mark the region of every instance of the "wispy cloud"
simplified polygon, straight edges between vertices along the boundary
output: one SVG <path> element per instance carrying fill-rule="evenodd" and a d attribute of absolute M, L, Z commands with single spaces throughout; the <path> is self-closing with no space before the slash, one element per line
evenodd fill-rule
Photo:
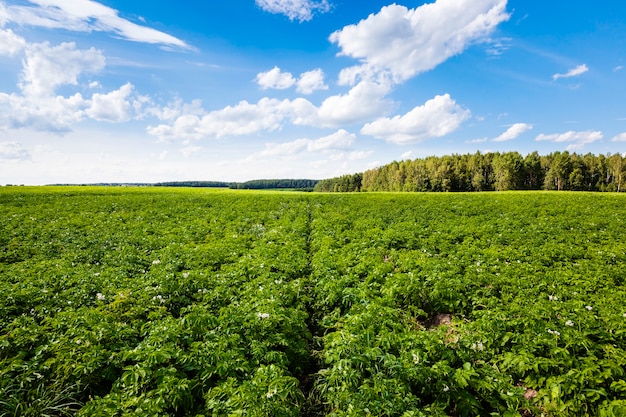
<path fill-rule="evenodd" d="M 112 33 L 122 38 L 132 41 L 185 49 L 193 49 L 187 43 L 171 35 L 146 26 L 134 23 L 119 16 L 118 11 L 92 0 L 29 0 L 32 5 L 0 5 L 0 23 L 12 22 L 24 26 L 32 26 L 83 32 L 99 31 Z"/>
<path fill-rule="evenodd" d="M 301 22 L 311 20 L 315 12 L 324 13 L 330 11 L 330 5 L 327 0 L 256 0 L 256 4 L 262 9 L 270 13 L 277 14 L 282 14 L 286 16 L 291 20 L 297 20 Z"/>
<path fill-rule="evenodd" d="M 564 73 L 557 73 L 552 76 L 553 80 L 557 80 L 561 78 L 570 78 L 574 77 L 579 76 L 589 71 L 589 69 L 586 64 L 582 64 Z"/>
<path fill-rule="evenodd" d="M 524 123 L 516 123 L 511 126 L 503 133 L 497 137 L 492 140 L 495 142 L 502 142 L 511 140 L 515 139 L 525 132 L 533 129 L 533 125 Z"/>
<path fill-rule="evenodd" d="M 488 142 L 489 139 L 485 137 L 486 138 L 479 138 L 467 140 L 466 139 L 465 143 L 470 144 L 477 144 L 484 143 Z"/>
<path fill-rule="evenodd" d="M 199 153 L 202 149 L 202 147 L 198 146 L 187 146 L 180 149 L 181 154 L 186 158 L 188 158 L 194 154 Z"/>
<path fill-rule="evenodd" d="M 512 38 L 506 37 L 501 38 L 489 39 L 485 40 L 487 54 L 492 56 L 497 57 L 503 54 L 508 50 L 509 50 L 511 46 Z"/>
<path fill-rule="evenodd" d="M 615 136 L 610 140 L 613 142 L 626 142 L 626 132 L 622 133 L 621 133 Z"/>
<path fill-rule="evenodd" d="M 595 142 L 603 139 L 603 133 L 600 131 L 592 131 L 569 131 L 564 133 L 550 134 L 541 134 L 536 137 L 536 141 L 547 141 L 559 143 L 570 143 L 566 149 L 569 150 L 579 149 L 583 147 L 587 144 Z"/>
<path fill-rule="evenodd" d="M 17 142 L 12 141 L 8 142 L 0 142 L 0 159 L 11 160 L 27 160 L 31 159 L 30 154 L 26 148 L 21 144 Z"/>

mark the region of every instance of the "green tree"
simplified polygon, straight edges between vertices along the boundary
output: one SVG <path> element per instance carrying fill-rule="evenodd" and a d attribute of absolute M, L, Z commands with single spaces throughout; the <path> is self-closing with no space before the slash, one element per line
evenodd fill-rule
<path fill-rule="evenodd" d="M 541 162 L 541 158 L 536 150 L 528 155 L 524 158 L 525 172 L 524 188 L 532 190 L 537 190 L 541 189 L 544 183 L 545 176 L 545 172 L 542 168 Z"/>
<path fill-rule="evenodd" d="M 566 189 L 568 179 L 571 172 L 571 166 L 570 155 L 568 151 L 560 152 L 558 151 L 551 154 L 546 158 L 549 162 L 547 165 L 547 170 L 544 182 L 544 188 L 548 190 L 562 190 Z"/>
<path fill-rule="evenodd" d="M 522 188 L 524 175 L 524 162 L 522 156 L 516 152 L 509 152 L 504 154 L 496 153 L 494 156 L 493 163 L 493 167 L 495 182 L 494 184 L 496 191 L 513 190 Z"/>

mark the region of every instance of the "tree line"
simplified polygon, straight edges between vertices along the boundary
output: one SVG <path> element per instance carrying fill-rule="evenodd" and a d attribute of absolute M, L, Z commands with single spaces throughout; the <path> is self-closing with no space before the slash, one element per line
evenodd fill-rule
<path fill-rule="evenodd" d="M 231 183 L 230 188 L 235 189 L 289 189 L 307 191 L 312 191 L 318 180 L 304 179 L 261 179 L 259 180 L 253 180 L 240 183 Z"/>
<path fill-rule="evenodd" d="M 497 152 L 435 156 L 412 160 L 395 161 L 386 165 L 359 173 L 322 180 L 315 185 L 314 191 L 325 192 L 395 191 L 429 192 L 531 190 L 613 191 L 621 192 L 625 184 L 625 158 L 619 153 L 602 155 L 570 153 L 557 151 L 546 155 L 539 155 L 536 151 L 524 156 L 517 152 Z"/>
<path fill-rule="evenodd" d="M 101 183 L 79 184 L 50 184 L 56 186 L 69 186 L 73 185 L 84 186 L 138 186 L 149 187 L 153 186 L 158 187 L 185 187 L 208 188 L 252 189 L 258 190 L 267 189 L 280 189 L 304 191 L 312 191 L 318 180 L 304 179 L 262 179 L 260 180 L 254 180 L 243 182 L 204 181 L 174 181 L 151 183 Z M 11 184 L 6 185 L 11 187 Z"/>

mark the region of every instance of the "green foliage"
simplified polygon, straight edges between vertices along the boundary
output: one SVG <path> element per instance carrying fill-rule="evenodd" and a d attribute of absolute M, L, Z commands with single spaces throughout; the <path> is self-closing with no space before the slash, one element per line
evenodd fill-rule
<path fill-rule="evenodd" d="M 311 191 L 317 184 L 318 180 L 302 179 L 263 179 L 259 180 L 253 180 L 240 183 L 234 183 L 230 185 L 230 188 L 237 189 L 252 189 L 256 190 L 263 189 L 295 189 L 303 191 Z"/>
<path fill-rule="evenodd" d="M 583 193 L 413 194 L 363 194 L 321 195 L 154 188 L 3 188 L 0 192 L 0 416 L 301 416 L 586 416 L 622 416 L 626 411 L 626 282 L 625 202 L 621 195 Z M 500 183 L 523 180 L 503 175 Z"/>
<path fill-rule="evenodd" d="M 438 191 L 470 191 L 547 190 L 600 191 L 621 191 L 624 185 L 624 171 L 626 167 L 623 156 L 619 153 L 596 156 L 592 154 L 581 155 L 567 152 L 556 152 L 540 157 L 536 151 L 523 158 L 518 152 L 494 153 L 482 154 L 478 152 L 474 154 L 431 156 L 423 159 L 396 161 L 383 166 L 360 173 L 322 180 L 316 186 L 314 190 L 324 192 L 393 191 L 411 191 L 415 192 Z"/>

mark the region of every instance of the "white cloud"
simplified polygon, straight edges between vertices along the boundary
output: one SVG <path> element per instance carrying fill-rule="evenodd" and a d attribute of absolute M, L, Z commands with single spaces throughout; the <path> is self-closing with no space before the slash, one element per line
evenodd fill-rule
<path fill-rule="evenodd" d="M 346 159 L 350 161 L 364 160 L 370 156 L 375 152 L 373 151 L 355 151 L 348 153 L 348 154 Z"/>
<path fill-rule="evenodd" d="M 128 98 L 133 93 L 133 88 L 132 84 L 128 83 L 118 89 L 106 94 L 93 94 L 91 101 L 90 106 L 86 111 L 87 116 L 99 121 L 118 122 L 124 122 L 130 120 L 133 114 L 131 103 Z"/>
<path fill-rule="evenodd" d="M 297 82 L 297 91 L 303 94 L 310 94 L 318 90 L 327 90 L 328 88 L 324 81 L 324 72 L 319 68 L 314 70 L 308 71 L 301 74 Z"/>
<path fill-rule="evenodd" d="M 306 151 L 311 152 L 321 152 L 331 150 L 340 150 L 349 148 L 356 142 L 356 135 L 350 133 L 343 129 L 342 128 L 330 135 L 316 139 L 298 139 L 290 142 L 278 143 L 268 143 L 265 148 L 260 154 L 264 156 L 292 156 Z"/>
<path fill-rule="evenodd" d="M 255 134 L 262 131 L 275 131 L 280 129 L 285 122 L 290 122 L 297 125 L 311 124 L 316 112 L 315 107 L 307 100 L 300 98 L 293 100 L 279 100 L 265 97 L 255 104 L 244 100 L 233 106 L 228 106 L 223 109 L 210 112 L 204 115 L 190 114 L 184 114 L 174 119 L 172 123 L 148 127 L 148 133 L 158 137 L 163 141 L 178 139 L 191 139 L 218 138 Z"/>
<path fill-rule="evenodd" d="M 486 138 L 474 138 L 476 139 L 465 140 L 465 143 L 472 144 L 476 144 L 485 143 L 490 139 Z"/>
<path fill-rule="evenodd" d="M 461 123 L 469 118 L 471 114 L 469 110 L 461 108 L 448 94 L 436 96 L 432 99 L 428 100 L 424 105 L 415 107 L 414 109 L 402 116 L 396 116 L 392 118 L 382 118 L 367 124 L 361 129 L 361 133 L 397 144 L 404 144 L 415 143 L 430 138 L 441 137 L 453 132 L 459 127 Z"/>
<path fill-rule="evenodd" d="M 492 140 L 495 142 L 500 142 L 507 141 L 515 139 L 525 132 L 534 128 L 531 124 L 521 123 L 515 123 L 510 127 L 503 133 L 497 137 Z"/>
<path fill-rule="evenodd" d="M 626 132 L 625 132 L 617 135 L 612 138 L 611 141 L 616 142 L 626 142 Z"/>
<path fill-rule="evenodd" d="M 356 161 L 363 160 L 367 158 L 373 154 L 373 151 L 355 151 L 351 152 L 340 152 L 330 155 L 329 159 L 333 161 Z"/>
<path fill-rule="evenodd" d="M 286 89 L 292 87 L 296 82 L 296 81 L 292 74 L 288 72 L 283 72 L 279 67 L 274 67 L 273 69 L 268 71 L 259 73 L 256 78 L 258 85 L 263 89 Z"/>
<path fill-rule="evenodd" d="M 320 151 L 332 149 L 344 149 L 348 148 L 353 145 L 356 140 L 356 135 L 353 134 L 343 129 L 339 129 L 339 130 L 332 134 L 318 139 L 310 142 L 308 146 L 308 150 L 313 151 Z"/>
<path fill-rule="evenodd" d="M 329 88 L 324 82 L 324 73 L 320 68 L 302 73 L 297 81 L 290 72 L 283 72 L 279 67 L 275 67 L 269 71 L 258 73 L 256 79 L 257 84 L 264 90 L 269 89 L 287 89 L 295 85 L 297 91 L 303 94 L 310 94 L 317 90 L 325 90 Z"/>
<path fill-rule="evenodd" d="M 34 130 L 56 133 L 65 133 L 71 130 L 73 125 L 87 118 L 100 121 L 123 122 L 143 115 L 143 107 L 149 100 L 134 93 L 132 84 L 128 83 L 117 90 L 100 94 L 96 93 L 90 98 L 77 93 L 66 97 L 55 93 L 60 87 L 79 84 L 81 77 L 86 73 L 97 73 L 105 67 L 105 59 L 101 52 L 93 48 L 79 51 L 74 43 L 64 43 L 54 46 L 45 43 L 25 44 L 23 66 L 18 86 L 22 92 L 13 94 L 0 93 L 0 128 L 5 129 L 30 128 Z M 90 88 L 102 88 L 96 80 L 84 84 Z"/>
<path fill-rule="evenodd" d="M 391 90 L 391 86 L 389 82 L 377 82 L 369 80 L 362 80 L 345 94 L 330 96 L 323 101 L 319 109 L 319 116 L 321 123 L 325 126 L 338 126 L 342 124 L 348 124 L 362 121 L 388 112 L 392 105 L 390 100 L 384 98 Z"/>
<path fill-rule="evenodd" d="M 24 49 L 26 45 L 26 41 L 21 37 L 17 35 L 10 29 L 5 30 L 0 28 L 0 55 L 7 55 L 11 56 Z"/>
<path fill-rule="evenodd" d="M 60 96 L 38 97 L 31 97 L 12 94 L 0 93 L 0 128 L 9 129 L 30 128 L 40 131 L 48 131 L 54 133 L 63 133 L 71 130 L 71 126 L 83 119 L 83 110 L 87 103 L 79 93 L 66 97 Z"/>
<path fill-rule="evenodd" d="M 77 50 L 74 43 L 64 43 L 51 47 L 48 42 L 36 44 L 31 44 L 26 47 L 26 56 L 24 62 L 24 66 L 21 76 L 20 87 L 26 96 L 35 96 L 40 97 L 52 95 L 56 88 L 62 85 L 78 85 L 78 76 L 86 72 L 97 72 L 103 69 L 105 65 L 105 59 L 101 52 L 93 48 L 86 50 Z"/>
<path fill-rule="evenodd" d="M 324 100 L 319 108 L 304 98 L 297 98 L 293 100 L 282 100 L 264 97 L 255 104 L 244 100 L 235 105 L 206 113 L 193 112 L 189 113 L 185 112 L 174 118 L 170 122 L 148 127 L 147 132 L 163 141 L 192 139 L 197 140 L 211 138 L 217 139 L 228 137 L 251 135 L 264 131 L 278 131 L 286 124 L 321 127 L 338 127 L 342 125 L 363 121 L 387 112 L 392 103 L 384 98 L 391 88 L 389 84 L 379 83 L 364 80 L 352 88 L 347 94 L 331 96 Z"/>
<path fill-rule="evenodd" d="M 449 58 L 462 52 L 472 44 L 488 37 L 499 24 L 507 20 L 510 16 L 506 11 L 507 0 L 438 0 L 434 3 L 426 4 L 413 9 L 395 4 L 384 7 L 376 14 L 371 15 L 357 24 L 347 26 L 331 35 L 329 39 L 341 48 L 340 55 L 349 56 L 359 60 L 363 63 L 352 71 L 361 73 L 387 71 L 392 74 L 394 81 L 399 82 L 406 80 L 418 74 L 432 69 Z"/>
<path fill-rule="evenodd" d="M 485 41 L 487 54 L 496 57 L 501 55 L 509 49 L 510 49 L 511 45 L 512 38 L 504 37 L 505 38 L 488 39 Z"/>
<path fill-rule="evenodd" d="M 10 142 L 0 142 L 0 159 L 17 160 L 26 160 L 30 159 L 30 155 L 27 149 L 21 144 L 17 142 L 12 141 Z"/>
<path fill-rule="evenodd" d="M 298 139 L 290 142 L 278 143 L 267 143 L 265 149 L 261 153 L 261 155 L 266 156 L 291 156 L 305 151 L 308 147 L 311 142 L 311 139 Z"/>
<path fill-rule="evenodd" d="M 402 154 L 400 158 L 402 159 L 400 160 L 405 160 L 412 159 L 416 156 L 415 155 L 413 151 L 408 151 L 403 153 Z"/>
<path fill-rule="evenodd" d="M 186 158 L 190 157 L 191 156 L 196 153 L 200 152 L 202 149 L 202 147 L 196 146 L 187 146 L 180 149 L 181 154 Z"/>
<path fill-rule="evenodd" d="M 614 72 L 621 71 L 624 67 L 620 65 L 616 66 L 613 70 Z"/>
<path fill-rule="evenodd" d="M 191 49 L 185 42 L 173 36 L 148 27 L 136 24 L 120 17 L 118 11 L 91 0 L 29 0 L 34 6 L 17 5 L 3 6 L 0 10 L 0 22 L 13 22 L 25 26 L 33 26 L 84 32 L 98 31 L 105 32 L 111 32 L 127 40 L 180 48 Z"/>
<path fill-rule="evenodd" d="M 583 74 L 589 71 L 589 69 L 586 64 L 582 64 L 564 73 L 557 73 L 552 76 L 553 80 L 556 80 L 562 78 L 569 78 L 578 76 Z"/>
<path fill-rule="evenodd" d="M 311 20 L 313 16 L 314 12 L 324 13 L 330 10 L 330 6 L 327 0 L 255 0 L 257 5 L 264 10 L 270 13 L 277 14 L 284 14 L 291 20 L 297 20 L 301 22 Z"/>
<path fill-rule="evenodd" d="M 603 133 L 599 131 L 568 131 L 568 132 L 557 134 L 541 134 L 536 137 L 536 141 L 549 141 L 559 143 L 570 143 L 566 149 L 569 150 L 578 149 L 584 147 L 584 145 L 603 139 Z"/>

